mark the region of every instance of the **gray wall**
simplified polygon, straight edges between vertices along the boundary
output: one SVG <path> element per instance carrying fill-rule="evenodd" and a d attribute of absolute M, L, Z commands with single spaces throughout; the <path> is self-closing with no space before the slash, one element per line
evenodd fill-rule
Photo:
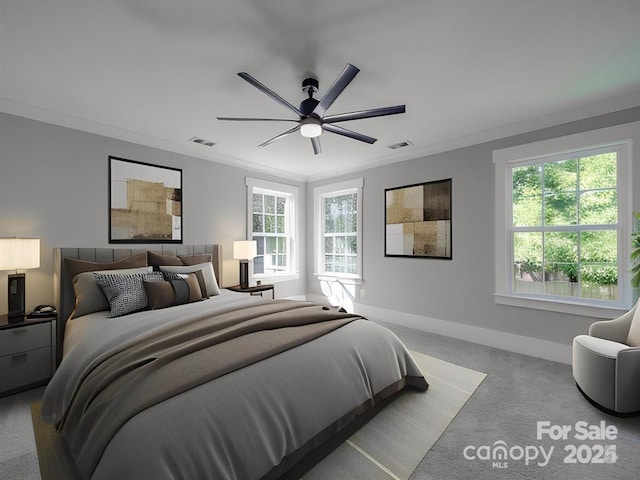
<path fill-rule="evenodd" d="M 585 332 L 594 319 L 494 304 L 493 297 L 494 178 L 492 159 L 492 150 L 640 120 L 640 107 L 628 110 L 426 157 L 301 186 L 302 237 L 299 243 L 302 255 L 301 280 L 277 284 L 278 296 L 320 294 L 319 284 L 313 276 L 313 223 L 303 218 L 313 219 L 313 187 L 349 178 L 364 176 L 363 233 L 363 256 L 366 299 L 359 301 L 366 305 L 569 344 L 574 335 Z M 293 184 L 297 183 L 241 169 L 0 113 L 0 236 L 28 236 L 42 238 L 41 269 L 27 271 L 27 307 L 53 302 L 52 269 L 52 248 L 67 246 L 108 246 L 108 155 L 184 169 L 184 243 L 222 242 L 224 249 L 224 284 L 237 283 L 237 262 L 232 259 L 232 241 L 246 236 L 245 177 L 249 176 Z M 453 261 L 384 257 L 384 188 L 449 177 L 453 179 Z M 0 313 L 6 312 L 6 272 L 0 272 Z M 634 165 L 634 185 L 639 183 L 640 166 Z M 634 191 L 634 210 L 640 210 L 640 196 Z"/>
<path fill-rule="evenodd" d="M 492 159 L 493 150 L 639 120 L 640 107 L 593 118 L 400 163 L 371 169 L 358 173 L 307 184 L 307 216 L 313 219 L 313 187 L 355 177 L 364 177 L 363 204 L 363 273 L 366 296 L 357 303 L 387 309 L 561 343 L 570 344 L 575 335 L 587 332 L 588 326 L 596 319 L 564 314 L 495 304 L 493 299 L 494 287 L 494 170 Z M 387 188 L 452 177 L 453 199 L 453 260 L 397 258 L 384 256 L 384 190 Z M 308 292 L 320 295 L 319 282 L 309 274 Z M 313 272 L 313 248 L 308 248 L 308 271 Z M 634 165 L 634 186 L 639 183 L 640 165 Z M 640 210 L 639 192 L 634 192 L 634 210 Z M 313 239 L 313 225 L 308 224 L 307 237 Z"/>
<path fill-rule="evenodd" d="M 225 285 L 236 284 L 238 279 L 238 262 L 232 259 L 232 242 L 246 237 L 246 196 L 245 177 L 249 176 L 301 186 L 301 212 L 305 211 L 305 186 L 294 182 L 186 156 L 10 115 L 0 113 L 0 236 L 21 236 L 41 238 L 41 268 L 27 271 L 27 309 L 41 303 L 53 303 L 52 252 L 54 247 L 108 246 L 108 155 L 183 169 L 183 243 L 188 244 L 219 243 L 223 245 L 223 281 Z M 300 280 L 277 284 L 278 296 L 304 295 L 306 290 L 305 265 L 302 261 Z M 0 272 L 0 314 L 7 310 L 7 272 Z M 306 255 L 303 237 L 300 242 L 302 258 Z"/>

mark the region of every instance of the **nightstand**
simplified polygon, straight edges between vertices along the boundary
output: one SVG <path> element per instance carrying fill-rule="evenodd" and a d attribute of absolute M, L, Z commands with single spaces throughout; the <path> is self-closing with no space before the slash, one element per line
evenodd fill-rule
<path fill-rule="evenodd" d="M 245 293 L 249 293 L 251 295 L 258 295 L 262 296 L 265 291 L 271 291 L 272 299 L 276 298 L 275 297 L 274 288 L 274 284 L 263 284 L 261 285 L 244 288 L 239 285 L 234 286 L 230 287 L 227 287 L 227 289 L 235 292 Z"/>
<path fill-rule="evenodd" d="M 57 316 L 53 314 L 51 316 L 29 319 L 14 323 L 8 323 L 8 315 L 0 315 L 0 396 L 6 396 L 24 390 L 46 384 L 51 377 L 55 368 L 55 341 Z"/>

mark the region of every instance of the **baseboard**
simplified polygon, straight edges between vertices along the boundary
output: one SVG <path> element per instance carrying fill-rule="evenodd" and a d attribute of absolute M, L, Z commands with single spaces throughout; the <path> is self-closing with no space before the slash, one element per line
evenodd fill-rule
<path fill-rule="evenodd" d="M 570 365 L 572 361 L 572 346 L 555 342 L 464 324 L 431 318 L 419 315 L 386 309 L 363 304 L 355 304 L 355 312 L 371 319 L 376 319 L 416 329 L 475 343 Z M 307 295 L 308 300 L 317 301 L 322 298 L 326 301 L 325 297 L 314 295 Z"/>

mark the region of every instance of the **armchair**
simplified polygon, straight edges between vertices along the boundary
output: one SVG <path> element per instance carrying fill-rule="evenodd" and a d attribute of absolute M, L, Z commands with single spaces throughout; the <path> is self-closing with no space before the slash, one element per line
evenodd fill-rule
<path fill-rule="evenodd" d="M 596 322 L 590 326 L 588 335 L 579 335 L 573 339 L 573 373 L 578 389 L 595 406 L 608 413 L 620 416 L 640 414 L 640 314 L 639 301 L 632 309 L 616 319 Z"/>

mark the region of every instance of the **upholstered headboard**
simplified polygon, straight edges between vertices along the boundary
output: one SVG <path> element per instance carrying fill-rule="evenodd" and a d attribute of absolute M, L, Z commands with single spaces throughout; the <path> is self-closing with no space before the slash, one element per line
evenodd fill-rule
<path fill-rule="evenodd" d="M 75 308 L 75 297 L 73 284 L 67 269 L 64 259 L 70 258 L 99 263 L 112 263 L 127 257 L 152 251 L 164 255 L 188 255 L 211 254 L 215 274 L 219 285 L 222 285 L 222 262 L 221 245 L 212 244 L 208 245 L 161 245 L 144 248 L 54 248 L 54 296 L 58 313 L 57 332 L 57 361 L 61 361 L 62 353 L 62 345 L 66 322 Z"/>

